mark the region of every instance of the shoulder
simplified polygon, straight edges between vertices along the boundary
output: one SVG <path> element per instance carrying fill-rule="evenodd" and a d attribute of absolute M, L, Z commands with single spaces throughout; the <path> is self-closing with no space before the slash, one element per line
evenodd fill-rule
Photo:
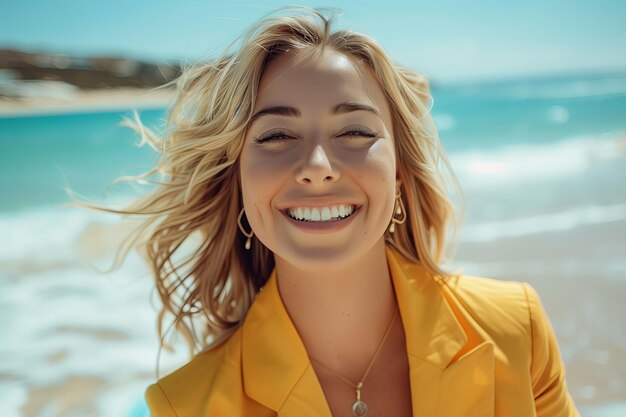
<path fill-rule="evenodd" d="M 527 283 L 511 280 L 505 280 L 481 276 L 465 275 L 453 276 L 441 281 L 447 286 L 460 293 L 466 293 L 467 295 L 482 296 L 487 296 L 495 294 L 504 295 L 511 295 L 518 296 L 525 293 L 523 288 Z"/>
<path fill-rule="evenodd" d="M 565 369 L 554 330 L 537 292 L 533 286 L 524 282 L 498 280 L 489 278 L 463 275 L 449 280 L 442 284 L 444 291 L 449 291 L 455 303 L 462 308 L 495 343 L 502 356 L 507 358 L 506 363 L 521 361 L 524 369 L 530 369 L 529 377 L 539 415 L 569 416 L 577 414 L 565 382 Z"/>
<path fill-rule="evenodd" d="M 452 295 L 457 302 L 470 309 L 477 315 L 492 315 L 499 312 L 514 316 L 517 320 L 524 319 L 529 319 L 530 298 L 534 299 L 537 295 L 534 289 L 528 283 L 510 280 L 505 280 L 469 275 L 462 275 L 440 281 L 442 286 Z"/>
<path fill-rule="evenodd" d="M 544 320 L 545 316 L 536 312 L 540 305 L 537 294 L 530 284 L 523 282 L 468 275 L 462 275 L 441 281 L 441 286 L 454 308 L 461 310 L 468 319 L 487 336 L 492 339 L 501 347 L 508 345 L 519 353 L 523 351 L 531 353 L 532 348 L 533 320 Z"/>
<path fill-rule="evenodd" d="M 503 323 L 510 324 L 515 323 L 520 326 L 529 337 L 534 339 L 545 336 L 552 331 L 551 325 L 544 309 L 539 295 L 533 286 L 529 283 L 510 280 L 501 280 L 492 278 L 467 275 L 461 275 L 441 282 L 441 286 L 451 295 L 455 302 L 471 313 L 474 318 L 485 323 L 493 323 L 494 326 Z"/>
<path fill-rule="evenodd" d="M 149 386 L 146 392 L 146 399 L 152 417 L 187 416 L 200 415 L 207 409 L 214 393 L 213 387 L 218 383 L 218 379 L 230 378 L 236 385 L 239 380 L 236 375 L 240 375 L 240 329 L 236 329 L 228 339 L 218 346 L 197 355 L 188 363 Z"/>
<path fill-rule="evenodd" d="M 529 283 L 497 280 L 489 278 L 462 275 L 442 283 L 442 288 L 454 299 L 454 303 L 465 310 L 495 343 L 499 352 L 507 366 L 521 361 L 520 370 L 529 370 L 529 384 L 532 388 L 537 416 L 579 416 L 565 383 L 565 369 L 555 333 L 537 292 Z M 522 375 L 517 371 L 516 376 Z"/>

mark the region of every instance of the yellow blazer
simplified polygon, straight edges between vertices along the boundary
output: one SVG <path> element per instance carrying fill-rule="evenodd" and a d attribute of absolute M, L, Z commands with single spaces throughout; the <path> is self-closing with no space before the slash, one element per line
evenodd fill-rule
<path fill-rule="evenodd" d="M 526 283 L 465 276 L 444 282 L 426 273 L 423 267 L 410 261 L 388 246 L 387 257 L 406 338 L 410 377 L 413 417 L 551 416 L 579 416 L 564 382 L 564 368 L 553 331 L 534 289 Z M 220 346 L 198 355 L 189 363 L 149 387 L 146 396 L 152 417 L 270 417 L 331 417 L 331 413 L 304 346 L 281 300 L 275 270 L 251 306 L 241 326 Z"/>

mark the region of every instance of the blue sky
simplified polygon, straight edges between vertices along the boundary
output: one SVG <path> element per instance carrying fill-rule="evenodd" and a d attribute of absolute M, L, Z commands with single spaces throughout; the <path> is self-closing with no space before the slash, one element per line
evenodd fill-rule
<path fill-rule="evenodd" d="M 544 74 L 616 70 L 626 70 L 626 1 L 617 0 L 575 1 L 554 0 L 509 2 L 490 0 L 462 1 L 355 0 L 327 2 L 301 2 L 297 4 L 317 7 L 330 6 L 343 10 L 336 27 L 348 28 L 364 32 L 376 38 L 397 61 L 438 80 L 454 80 L 496 78 Z M 0 8 L 4 19 L 0 29 L 0 48 L 15 47 L 31 50 L 84 54 L 101 53 L 153 60 L 193 60 L 211 55 L 225 46 L 253 22 L 276 7 L 293 4 L 279 1 L 141 0 L 74 1 L 23 0 L 4 3 Z"/>

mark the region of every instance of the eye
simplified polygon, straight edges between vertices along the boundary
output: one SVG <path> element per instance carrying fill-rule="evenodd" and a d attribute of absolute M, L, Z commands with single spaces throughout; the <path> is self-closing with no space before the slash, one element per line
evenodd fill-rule
<path fill-rule="evenodd" d="M 269 133 L 264 136 L 257 138 L 253 139 L 257 143 L 272 142 L 279 142 L 291 139 L 293 139 L 293 138 L 282 131 L 276 131 Z"/>
<path fill-rule="evenodd" d="M 350 129 L 340 134 L 339 136 L 359 136 L 373 138 L 377 136 L 377 133 L 374 132 L 368 129 L 360 128 L 350 128 Z"/>

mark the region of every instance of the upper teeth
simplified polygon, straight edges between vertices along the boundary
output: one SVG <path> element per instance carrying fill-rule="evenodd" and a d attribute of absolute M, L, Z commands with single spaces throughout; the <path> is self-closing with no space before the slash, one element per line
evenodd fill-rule
<path fill-rule="evenodd" d="M 354 206 L 349 204 L 340 204 L 336 205 L 333 205 L 321 207 L 303 207 L 291 208 L 287 210 L 290 217 L 300 220 L 313 221 L 327 221 L 340 218 L 344 218 L 350 215 L 354 210 Z"/>

